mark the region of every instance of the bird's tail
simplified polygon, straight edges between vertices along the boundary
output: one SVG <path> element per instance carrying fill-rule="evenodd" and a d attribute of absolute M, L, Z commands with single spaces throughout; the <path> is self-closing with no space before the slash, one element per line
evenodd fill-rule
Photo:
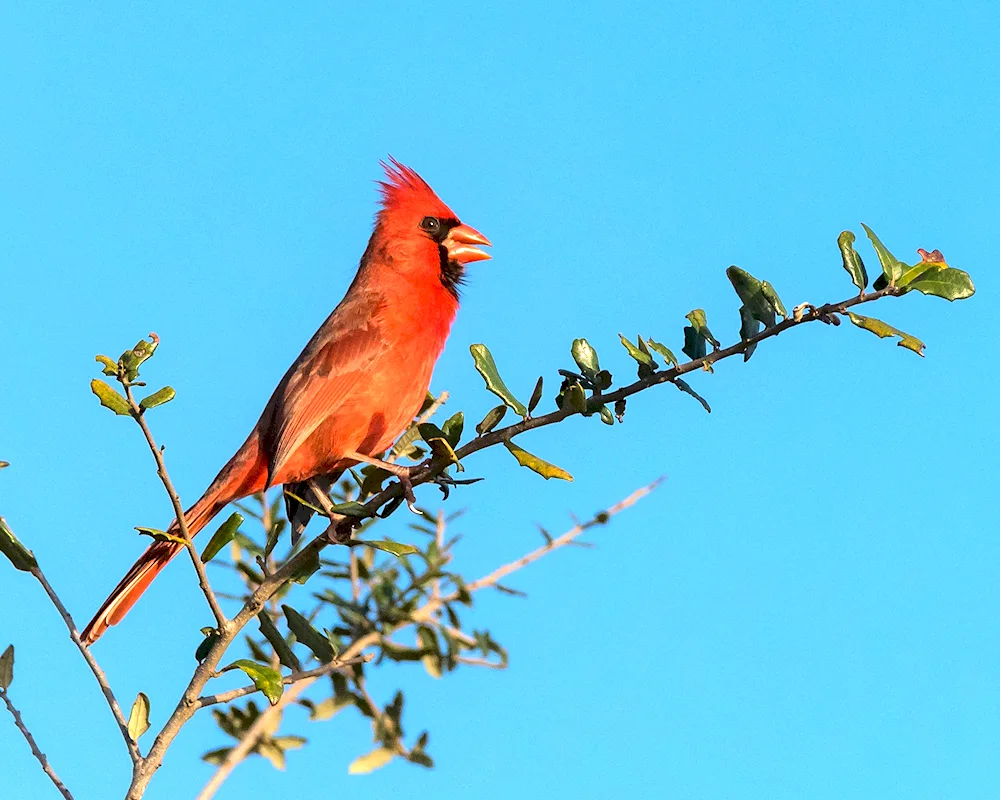
<path fill-rule="evenodd" d="M 228 503 L 263 489 L 267 480 L 266 467 L 259 456 L 260 450 L 256 430 L 222 470 L 205 493 L 184 515 L 191 537 L 202 530 Z M 111 626 L 119 623 L 142 595 L 156 576 L 184 546 L 167 540 L 151 544 L 110 595 L 81 634 L 82 641 L 88 645 L 92 644 Z M 176 520 L 168 527 L 168 532 L 180 535 Z"/>

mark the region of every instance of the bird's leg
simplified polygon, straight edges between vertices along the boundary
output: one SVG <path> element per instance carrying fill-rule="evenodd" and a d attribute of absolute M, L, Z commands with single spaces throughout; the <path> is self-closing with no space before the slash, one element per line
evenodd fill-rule
<path fill-rule="evenodd" d="M 346 451 L 344 457 L 369 464 L 384 470 L 397 478 L 402 486 L 405 500 L 409 509 L 415 513 L 420 513 L 415 507 L 416 501 L 410 476 L 411 468 L 392 463 L 367 455 L 362 454 L 355 451 Z"/>

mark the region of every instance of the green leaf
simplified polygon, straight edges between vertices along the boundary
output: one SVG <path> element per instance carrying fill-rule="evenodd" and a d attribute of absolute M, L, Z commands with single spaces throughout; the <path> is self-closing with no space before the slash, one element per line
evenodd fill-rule
<path fill-rule="evenodd" d="M 690 386 L 687 382 L 677 378 L 673 382 L 677 387 L 680 390 L 690 395 L 700 402 L 707 412 L 711 414 L 711 409 L 707 401 Z"/>
<path fill-rule="evenodd" d="M 599 409 L 599 414 L 601 421 L 608 425 L 614 425 L 614 416 L 611 411 L 607 406 L 602 404 Z"/>
<path fill-rule="evenodd" d="M 416 425 L 411 424 L 393 446 L 391 452 L 394 456 L 399 457 L 407 456 L 412 449 L 413 442 L 418 438 L 418 431 Z"/>
<path fill-rule="evenodd" d="M 10 561 L 15 568 L 21 571 L 29 571 L 37 567 L 37 562 L 32 552 L 20 542 L 7 525 L 5 520 L 0 516 L 0 550 Z"/>
<path fill-rule="evenodd" d="M 681 350 L 693 360 L 703 358 L 707 353 L 707 344 L 710 343 L 714 349 L 718 349 L 719 343 L 712 334 L 708 327 L 705 313 L 703 309 L 694 309 L 685 316 L 692 324 L 684 328 L 685 344 Z"/>
<path fill-rule="evenodd" d="M 130 407 L 126 399 L 105 382 L 99 379 L 93 379 L 90 384 L 92 392 L 96 395 L 99 400 L 101 405 L 111 410 L 118 415 L 127 416 L 131 415 Z"/>
<path fill-rule="evenodd" d="M 301 664 L 288 643 L 278 630 L 270 616 L 266 610 L 262 610 L 258 615 L 259 628 L 261 632 L 274 649 L 281 663 L 294 672 L 301 672 Z"/>
<path fill-rule="evenodd" d="M 971 297 L 975 292 L 975 288 L 969 274 L 959 269 L 948 267 L 944 264 L 938 265 L 931 262 L 923 262 L 912 269 L 927 265 L 930 269 L 922 270 L 910 277 L 908 272 L 900 278 L 899 286 L 908 290 L 916 290 L 928 295 L 940 297 L 952 301 Z"/>
<path fill-rule="evenodd" d="M 527 416 L 528 412 L 526 407 L 514 397 L 501 378 L 492 355 L 484 344 L 474 344 L 470 346 L 470 351 L 474 359 L 476 368 L 483 378 L 489 391 L 495 394 L 516 413 L 523 417 Z"/>
<path fill-rule="evenodd" d="M 901 338 L 897 344 L 910 350 L 922 357 L 925 344 L 917 338 L 898 329 L 878 319 L 859 315 L 852 312 L 847 312 L 852 323 L 882 338 L 897 336 Z"/>
<path fill-rule="evenodd" d="M 694 309 L 685 316 L 689 321 L 694 329 L 717 349 L 720 345 L 719 341 L 712 335 L 707 325 L 707 320 L 706 315 L 703 309 Z"/>
<path fill-rule="evenodd" d="M 765 282 L 760 281 L 749 273 L 736 266 L 731 266 L 725 271 L 744 305 L 756 320 L 771 328 L 775 323 L 775 317 L 776 307 L 780 306 L 783 317 L 784 307 L 773 288 L 767 283 L 768 288 L 765 292 Z M 694 325 L 697 331 L 699 325 Z"/>
<path fill-rule="evenodd" d="M 529 414 L 535 409 L 542 397 L 543 389 L 543 378 L 541 375 L 537 380 L 528 404 L 528 410 Z"/>
<path fill-rule="evenodd" d="M 238 668 L 248 676 L 258 690 L 260 690 L 272 705 L 276 704 L 283 694 L 283 686 L 282 677 L 278 671 L 270 667 L 262 665 L 248 659 L 239 659 L 223 669 Z"/>
<path fill-rule="evenodd" d="M 372 751 L 354 760 L 349 766 L 348 773 L 352 775 L 367 774 L 385 766 L 392 761 L 396 754 L 393 750 L 383 747 Z"/>
<path fill-rule="evenodd" d="M 490 410 L 479 424 L 475 428 L 478 435 L 482 435 L 492 430 L 502 419 L 505 415 L 507 410 L 507 405 L 500 405 Z"/>
<path fill-rule="evenodd" d="M 372 516 L 372 512 L 362 504 L 355 501 L 349 501 L 333 505 L 330 507 L 330 513 L 352 517 L 363 518 Z"/>
<path fill-rule="evenodd" d="M 288 580 L 302 585 L 306 583 L 308 579 L 320 569 L 321 565 L 318 551 L 314 550 L 310 550 L 299 559 L 296 560 L 296 566 L 288 573 Z"/>
<path fill-rule="evenodd" d="M 464 428 L 464 413 L 459 411 L 446 420 L 441 429 L 449 445 L 453 448 L 457 447 L 461 439 Z"/>
<path fill-rule="evenodd" d="M 327 637 L 318 632 L 306 618 L 293 608 L 287 605 L 281 605 L 290 630 L 299 642 L 309 649 L 322 663 L 328 663 L 333 660 L 335 656 L 333 648 Z"/>
<path fill-rule="evenodd" d="M 195 655 L 196 660 L 200 663 L 205 660 L 211 650 L 219 639 L 219 635 L 218 631 L 210 627 L 205 627 L 200 630 L 205 637 L 196 650 Z"/>
<path fill-rule="evenodd" d="M 310 721 L 323 721 L 331 718 L 340 711 L 353 704 L 353 699 L 349 698 L 339 698 L 335 696 L 331 696 L 316 704 L 310 711 Z"/>
<path fill-rule="evenodd" d="M 10 686 L 13 679 L 14 657 L 14 647 L 11 643 L 0 656 L 0 690 L 6 691 Z"/>
<path fill-rule="evenodd" d="M 741 325 L 740 332 L 741 338 L 744 342 L 749 340 L 760 332 L 760 321 L 756 319 L 750 309 L 744 304 L 740 309 Z M 744 362 L 748 361 L 756 348 L 758 342 L 754 342 L 745 349 L 744 354 Z"/>
<path fill-rule="evenodd" d="M 453 447 L 448 440 L 447 435 L 436 425 L 428 422 L 419 424 L 418 427 L 421 437 L 428 445 L 436 458 L 442 458 L 451 463 L 459 463 Z"/>
<path fill-rule="evenodd" d="M 685 342 L 681 350 L 692 360 L 703 358 L 707 355 L 707 343 L 705 339 L 694 327 L 686 326 L 683 330 Z"/>
<path fill-rule="evenodd" d="M 129 715 L 127 726 L 128 733 L 132 740 L 137 742 L 140 736 L 149 729 L 150 725 L 149 721 L 150 703 L 148 696 L 144 692 L 139 692 L 134 702 Z"/>
<path fill-rule="evenodd" d="M 868 226 L 862 222 L 862 226 L 865 230 L 876 252 L 883 271 L 885 285 L 895 286 L 897 281 L 906 270 L 907 266 L 888 251 L 875 234 Z"/>
<path fill-rule="evenodd" d="M 619 333 L 621 343 L 631 357 L 639 364 L 649 367 L 651 372 L 657 366 L 650 353 L 633 344 L 621 333 Z M 638 341 L 642 341 L 641 336 Z"/>
<path fill-rule="evenodd" d="M 213 535 L 201 555 L 201 559 L 203 563 L 207 563 L 213 559 L 234 537 L 237 531 L 244 521 L 244 517 L 239 512 L 234 512 L 227 519 L 217 530 Z"/>
<path fill-rule="evenodd" d="M 386 552 L 398 557 L 419 554 L 420 550 L 416 547 L 409 544 L 386 540 L 364 540 L 359 543 L 378 550 Z"/>
<path fill-rule="evenodd" d="M 663 357 L 668 365 L 676 366 L 679 363 L 671 350 L 664 345 L 650 338 L 647 340 L 648 346 Z"/>
<path fill-rule="evenodd" d="M 864 292 L 868 284 L 868 276 L 862 259 L 853 246 L 856 238 L 852 231 L 844 230 L 839 236 L 837 241 L 842 257 L 843 266 L 860 292 Z"/>
<path fill-rule="evenodd" d="M 583 413 L 587 412 L 587 399 L 583 388 L 576 379 L 572 379 L 564 388 L 557 400 L 557 405 L 562 409 L 567 409 L 579 413 Z"/>
<path fill-rule="evenodd" d="M 788 317 L 785 307 L 773 286 L 766 280 L 761 282 L 761 292 L 767 302 L 774 313 L 784 318 Z"/>
<path fill-rule="evenodd" d="M 585 338 L 578 338 L 573 341 L 571 348 L 571 355 L 584 376 L 592 379 L 600 370 L 598 355 L 596 351 Z"/>
<path fill-rule="evenodd" d="M 120 361 L 125 370 L 128 381 L 135 381 L 139 374 L 139 366 L 152 356 L 156 349 L 159 343 L 159 338 L 152 332 L 148 342 L 144 339 L 140 340 L 134 348 L 122 354 Z"/>
<path fill-rule="evenodd" d="M 139 404 L 140 408 L 147 410 L 165 404 L 175 398 L 176 394 L 175 390 L 171 386 L 166 386 L 141 400 Z"/>
<path fill-rule="evenodd" d="M 172 542 L 181 545 L 186 546 L 186 540 L 181 536 L 173 534 L 154 528 L 139 526 L 134 527 L 140 534 L 149 536 L 158 542 Z"/>
<path fill-rule="evenodd" d="M 546 479 L 555 478 L 572 481 L 573 477 L 566 471 L 533 455 L 512 442 L 504 442 L 504 446 L 516 459 L 520 465 L 528 468 L 542 476 Z"/>

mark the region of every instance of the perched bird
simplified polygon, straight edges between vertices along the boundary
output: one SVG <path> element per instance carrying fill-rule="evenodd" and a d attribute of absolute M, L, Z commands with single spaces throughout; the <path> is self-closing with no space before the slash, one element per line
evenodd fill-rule
<path fill-rule="evenodd" d="M 252 432 L 198 501 L 184 514 L 191 536 L 199 532 L 229 503 L 277 484 L 285 486 L 288 514 L 294 533 L 300 533 L 312 512 L 287 494 L 310 498 L 313 486 L 328 490 L 345 469 L 359 462 L 376 463 L 405 478 L 405 470 L 377 459 L 415 417 L 427 393 L 433 368 L 443 348 L 459 304 L 459 290 L 466 264 L 491 257 L 476 246 L 490 246 L 488 238 L 461 222 L 416 172 L 390 158 L 390 164 L 382 164 L 387 180 L 379 182 L 382 197 L 374 228 L 356 275 L 342 301 L 314 335 L 277 386 Z M 83 640 L 90 645 L 125 616 L 155 577 L 183 547 L 167 540 L 152 544 L 123 578 L 82 633 Z M 176 519 L 169 531 L 178 532 Z"/>

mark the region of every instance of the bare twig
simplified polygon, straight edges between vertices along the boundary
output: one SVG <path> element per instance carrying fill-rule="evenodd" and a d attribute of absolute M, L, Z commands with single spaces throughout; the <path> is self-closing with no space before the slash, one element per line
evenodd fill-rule
<path fill-rule="evenodd" d="M 143 410 L 135 401 L 130 384 L 127 381 L 123 383 L 126 395 L 133 417 L 140 426 L 157 466 L 157 473 L 171 501 L 178 527 L 197 574 L 201 589 L 212 611 L 220 631 L 224 630 L 229 623 L 210 585 L 204 565 L 193 543 L 179 496 L 168 474 L 161 450 L 157 445 L 146 421 Z"/>
<path fill-rule="evenodd" d="M 287 685 L 295 684 L 302 681 L 324 676 L 345 668 L 348 666 L 369 660 L 363 656 L 358 656 L 348 660 L 338 659 L 310 670 L 293 673 L 282 678 L 282 684 Z M 197 700 L 199 707 L 206 707 L 211 705 L 230 702 L 241 697 L 260 691 L 254 684 L 246 686 L 215 695 L 201 697 Z"/>
<path fill-rule="evenodd" d="M 266 707 L 254 721 L 239 742 L 235 745 L 197 796 L 195 800 L 206 800 L 213 797 L 235 767 L 251 753 L 263 737 L 276 731 L 286 707 L 293 702 L 306 687 L 308 683 L 299 683 L 284 692 L 275 705 Z"/>
<path fill-rule="evenodd" d="M 44 772 L 49 778 L 61 795 L 68 800 L 73 800 L 73 796 L 57 775 L 49 763 L 45 754 L 40 751 L 34 738 L 24 723 L 20 714 L 13 704 L 5 690 L 0 689 L 0 695 L 13 718 L 16 726 L 27 742 L 34 756 L 40 764 Z"/>
<path fill-rule="evenodd" d="M 503 577 L 532 563 L 546 554 L 567 544 L 594 525 L 606 523 L 609 519 L 637 502 L 658 486 L 662 479 L 657 479 L 588 521 L 580 523 L 545 546 L 467 585 L 470 592 L 493 586 Z M 256 745 L 260 736 L 272 728 L 258 718 L 238 745 L 230 751 L 209 782 L 198 796 L 198 800 L 208 800 Z M 393 633 L 421 623 L 434 622 L 435 615 L 444 604 L 454 600 L 455 596 L 441 597 L 439 593 L 413 612 L 409 620 L 395 623 Z M 341 655 L 340 663 L 353 663 L 367 648 L 377 645 L 383 637 L 379 632 L 365 635 L 351 644 Z M 459 657 L 459 661 L 469 665 L 500 669 L 500 664 L 483 659 Z M 473 638 L 449 626 L 441 625 L 454 637 L 469 645 L 477 644 Z M 267 708 L 260 715 L 272 721 L 285 705 L 280 700 L 278 705 Z M 307 689 L 319 676 L 306 677 L 304 673 L 300 673 L 304 679 L 295 683 L 299 694 Z M 377 714 L 377 706 L 369 696 L 368 701 Z M 332 670 L 321 668 L 310 672 L 327 672 Z"/>
<path fill-rule="evenodd" d="M 141 754 L 136 743 L 129 734 L 127 721 L 105 675 L 88 647 L 83 643 L 73 620 L 69 613 L 39 567 L 31 568 L 31 573 L 41 585 L 62 618 L 69 632 L 71 640 L 78 649 L 91 670 L 101 689 L 123 736 L 131 758 L 134 764 L 141 761 Z"/>
<path fill-rule="evenodd" d="M 495 570 L 489 574 L 467 584 L 466 589 L 470 592 L 497 585 L 504 577 L 538 560 L 553 551 L 569 544 L 580 535 L 593 526 L 603 524 L 611 517 L 633 505 L 654 490 L 665 479 L 661 477 L 644 487 L 638 489 L 606 511 L 583 523 L 579 523 L 558 537 L 522 557 Z"/>

